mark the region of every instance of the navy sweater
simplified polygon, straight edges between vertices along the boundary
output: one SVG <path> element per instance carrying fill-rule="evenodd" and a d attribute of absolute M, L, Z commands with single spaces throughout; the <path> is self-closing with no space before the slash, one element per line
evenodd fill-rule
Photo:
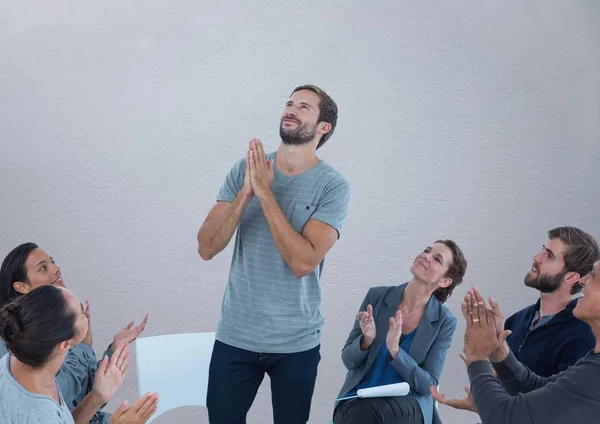
<path fill-rule="evenodd" d="M 546 377 L 559 373 L 575 363 L 595 347 L 595 339 L 589 325 L 573 316 L 573 310 L 577 303 L 577 298 L 567 305 L 565 309 L 557 314 L 548 322 L 529 332 L 529 328 L 534 316 L 540 305 L 540 301 L 516 313 L 507 319 L 505 323 L 505 329 L 510 329 L 512 333 L 507 340 L 510 349 L 518 360 L 539 376 Z"/>

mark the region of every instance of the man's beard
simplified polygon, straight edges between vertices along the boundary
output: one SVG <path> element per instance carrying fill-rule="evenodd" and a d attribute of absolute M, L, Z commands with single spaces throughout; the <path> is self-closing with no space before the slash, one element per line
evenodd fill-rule
<path fill-rule="evenodd" d="M 530 277 L 526 275 L 524 282 L 526 286 L 536 289 L 543 293 L 552 293 L 559 289 L 561 283 L 564 276 L 567 272 L 562 272 L 552 276 L 547 275 L 543 274 L 540 274 L 536 277 Z"/>
<path fill-rule="evenodd" d="M 282 122 L 280 125 L 280 136 L 284 144 L 289 145 L 302 145 L 307 143 L 311 141 L 315 138 L 316 132 L 316 124 L 312 125 L 307 123 L 299 125 L 296 129 L 285 129 Z"/>

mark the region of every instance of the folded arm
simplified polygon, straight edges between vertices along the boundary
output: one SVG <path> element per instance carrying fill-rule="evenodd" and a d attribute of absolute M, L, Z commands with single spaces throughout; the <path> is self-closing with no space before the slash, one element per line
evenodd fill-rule
<path fill-rule="evenodd" d="M 298 233 L 290 224 L 277 202 L 273 194 L 270 192 L 260 198 L 261 206 L 276 247 L 282 257 L 293 273 L 295 277 L 300 278 L 312 272 L 319 264 L 337 240 L 338 236 L 337 230 L 325 223 L 317 220 L 310 220 L 305 226 L 302 234 Z"/>

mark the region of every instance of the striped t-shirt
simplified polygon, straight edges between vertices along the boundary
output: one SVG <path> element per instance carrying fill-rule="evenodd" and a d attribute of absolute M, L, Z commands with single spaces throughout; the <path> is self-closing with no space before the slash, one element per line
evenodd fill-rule
<path fill-rule="evenodd" d="M 275 245 L 259 201 L 255 195 L 249 203 L 240 221 L 237 231 L 228 284 L 223 298 L 221 318 L 218 325 L 216 337 L 221 342 L 246 350 L 263 353 L 292 353 L 312 349 L 320 343 L 320 330 L 324 322 L 320 309 L 321 303 L 321 293 L 319 282 L 323 270 L 324 260 L 309 274 L 297 279 L 280 254 Z M 339 236 L 348 211 L 350 195 L 348 182 L 338 171 L 322 161 L 301 174 L 290 176 L 279 171 L 275 162 L 276 152 L 265 156 L 274 160 L 274 178 L 271 189 L 281 209 L 294 229 L 301 234 L 306 223 L 311 219 L 321 221 L 336 229 Z M 218 195 L 217 201 L 233 202 L 243 185 L 246 163 L 244 157 L 231 169 Z"/>

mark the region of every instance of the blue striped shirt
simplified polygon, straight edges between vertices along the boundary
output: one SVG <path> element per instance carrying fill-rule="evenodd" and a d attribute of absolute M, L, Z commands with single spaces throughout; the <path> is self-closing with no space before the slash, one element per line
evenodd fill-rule
<path fill-rule="evenodd" d="M 221 342 L 249 351 L 265 353 L 292 353 L 312 349 L 320 343 L 320 330 L 324 322 L 321 312 L 321 292 L 319 284 L 323 269 L 324 259 L 310 274 L 297 279 L 280 254 L 275 245 L 258 199 L 254 197 L 249 203 L 240 221 L 236 235 L 228 283 L 222 303 L 222 311 L 217 330 L 216 338 Z M 282 173 L 274 162 L 274 178 L 271 189 L 281 209 L 293 228 L 301 234 L 308 220 L 319 220 L 331 226 L 341 234 L 343 223 L 347 215 L 350 196 L 349 183 L 339 172 L 321 160 L 311 168 L 297 175 L 291 176 Z M 243 184 L 246 162 L 244 157 L 231 169 L 217 197 L 218 201 L 233 202 Z M 269 153 L 266 158 L 275 160 L 276 153 Z"/>

